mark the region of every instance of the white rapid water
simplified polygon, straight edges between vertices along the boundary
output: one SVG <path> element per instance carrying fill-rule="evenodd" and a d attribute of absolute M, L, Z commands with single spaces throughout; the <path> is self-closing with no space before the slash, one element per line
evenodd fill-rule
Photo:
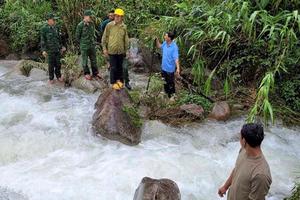
<path fill-rule="evenodd" d="M 20 200 L 18 199 L 41 200 L 131 200 L 139 183 L 144 176 L 149 176 L 153 178 L 169 178 L 175 181 L 179 186 L 183 200 L 211 200 L 222 199 L 217 196 L 217 189 L 225 180 L 233 167 L 239 148 L 237 135 L 243 123 L 243 119 L 238 119 L 223 123 L 209 122 L 179 129 L 173 128 L 156 121 L 150 121 L 146 123 L 143 129 L 142 143 L 134 148 L 98 137 L 94 137 L 91 131 L 91 121 L 94 110 L 94 104 L 98 95 L 91 95 L 75 89 L 66 89 L 55 86 L 48 86 L 45 81 L 37 81 L 21 76 L 5 76 L 9 69 L 0 66 L 0 199 Z M 300 172 L 300 151 L 299 147 L 300 137 L 299 128 L 290 129 L 280 126 L 276 126 L 266 130 L 266 137 L 263 143 L 263 150 L 271 168 L 273 180 L 268 200 L 280 200 L 288 194 L 293 186 L 293 182 Z"/>

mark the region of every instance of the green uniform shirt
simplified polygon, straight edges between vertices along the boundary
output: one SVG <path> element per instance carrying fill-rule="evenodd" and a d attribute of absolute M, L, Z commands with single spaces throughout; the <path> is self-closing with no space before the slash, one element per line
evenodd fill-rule
<path fill-rule="evenodd" d="M 124 23 L 120 24 L 116 24 L 113 20 L 113 22 L 108 23 L 105 29 L 102 39 L 102 45 L 103 49 L 108 51 L 108 53 L 112 55 L 117 54 L 125 54 L 128 49 L 129 45 L 129 40 L 128 36 L 127 29 L 126 25 Z"/>
<path fill-rule="evenodd" d="M 41 29 L 41 47 L 42 51 L 46 51 L 48 53 L 54 53 L 59 52 L 62 46 L 61 43 L 60 29 L 56 26 L 57 25 L 51 26 L 47 24 Z"/>
<path fill-rule="evenodd" d="M 94 46 L 95 46 L 95 27 L 93 23 L 92 22 L 88 23 L 86 23 L 83 21 L 81 21 L 78 25 L 76 31 L 76 37 L 77 41 L 80 45 L 80 49 L 82 50 L 86 50 Z"/>

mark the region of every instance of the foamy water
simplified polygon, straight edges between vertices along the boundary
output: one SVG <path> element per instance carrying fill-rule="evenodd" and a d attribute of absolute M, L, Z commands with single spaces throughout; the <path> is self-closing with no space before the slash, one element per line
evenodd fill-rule
<path fill-rule="evenodd" d="M 35 81 L 25 77 L 15 75 L 7 77 L 4 75 L 10 70 L 0 66 L 0 198 L 19 199 L 18 194 L 22 195 L 24 199 L 37 200 L 128 200 L 133 199 L 135 190 L 143 177 L 148 176 L 155 178 L 169 178 L 175 181 L 179 186 L 183 200 L 211 200 L 222 199 L 217 196 L 217 189 L 225 181 L 233 166 L 239 150 L 238 133 L 243 123 L 243 119 L 232 120 L 226 123 L 208 122 L 178 129 L 167 126 L 157 121 L 146 122 L 143 128 L 142 143 L 135 147 L 129 147 L 116 142 L 93 136 L 91 129 L 91 122 L 94 111 L 94 104 L 99 94 L 88 94 L 75 89 L 66 89 L 55 86 L 48 86 L 45 81 Z M 263 151 L 270 165 L 273 178 L 273 182 L 268 199 L 273 200 L 280 200 L 291 192 L 295 178 L 300 175 L 300 151 L 299 147 L 300 137 L 299 128 L 285 128 L 281 126 L 275 126 L 266 130 L 266 137 L 263 143 Z"/>

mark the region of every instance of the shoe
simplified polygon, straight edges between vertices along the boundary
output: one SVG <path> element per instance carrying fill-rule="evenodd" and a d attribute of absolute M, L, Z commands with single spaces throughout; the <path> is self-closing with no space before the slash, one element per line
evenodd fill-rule
<path fill-rule="evenodd" d="M 92 80 L 92 77 L 88 74 L 86 74 L 85 77 L 86 80 Z"/>
<path fill-rule="evenodd" d="M 120 90 L 121 89 L 119 85 L 119 84 L 116 83 L 112 85 L 112 88 L 116 90 Z"/>
<path fill-rule="evenodd" d="M 47 82 L 51 85 L 54 84 L 54 80 L 50 80 Z"/>
<path fill-rule="evenodd" d="M 132 88 L 130 84 L 129 83 L 125 83 L 125 87 L 129 90 L 132 90 Z"/>
<path fill-rule="evenodd" d="M 120 89 L 123 88 L 124 88 L 124 84 L 120 81 L 118 81 L 117 80 L 116 85 L 117 83 Z"/>

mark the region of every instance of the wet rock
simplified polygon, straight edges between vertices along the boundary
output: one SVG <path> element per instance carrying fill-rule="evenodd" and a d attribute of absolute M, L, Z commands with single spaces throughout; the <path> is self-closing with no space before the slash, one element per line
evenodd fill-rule
<path fill-rule="evenodd" d="M 22 75 L 27 76 L 29 76 L 32 69 L 38 69 L 42 70 L 46 72 L 48 71 L 48 64 L 44 63 L 37 62 L 30 60 L 21 60 L 16 67 L 20 71 Z"/>
<path fill-rule="evenodd" d="M 139 186 L 136 190 L 133 200 L 180 200 L 181 198 L 180 192 L 178 187 L 176 183 L 173 181 L 169 179 L 158 179 L 160 180 L 150 178 L 148 177 L 144 177 L 141 182 Z"/>
<path fill-rule="evenodd" d="M 20 56 L 18 54 L 12 53 L 13 54 L 10 54 L 4 59 L 9 60 L 20 60 Z"/>
<path fill-rule="evenodd" d="M 115 140 L 128 145 L 136 145 L 140 142 L 141 136 L 141 127 L 136 126 L 129 114 L 124 111 L 124 108 L 133 106 L 129 95 L 125 89 L 119 90 L 108 89 L 100 95 L 95 105 L 96 111 L 93 116 L 93 129 L 96 135 L 102 135 L 102 136 L 112 140 Z"/>
<path fill-rule="evenodd" d="M 8 55 L 9 53 L 9 47 L 7 43 L 5 42 L 7 41 L 1 40 L 0 41 L 0 57 L 4 57 Z"/>
<path fill-rule="evenodd" d="M 41 81 L 46 80 L 48 79 L 47 72 L 43 70 L 34 68 L 34 70 L 33 68 L 30 72 L 30 76 L 32 80 L 37 81 Z"/>
<path fill-rule="evenodd" d="M 230 108 L 227 102 L 223 101 L 221 102 L 216 102 L 213 108 L 213 109 L 209 115 L 209 118 L 214 119 L 220 121 L 225 121 L 229 119 L 231 113 Z"/>
<path fill-rule="evenodd" d="M 193 115 L 197 117 L 202 117 L 204 114 L 204 108 L 203 110 L 202 106 L 194 104 L 183 104 L 185 105 L 181 105 L 180 108 L 182 110 L 189 114 Z"/>
<path fill-rule="evenodd" d="M 83 75 L 77 79 L 71 82 L 71 86 L 75 88 L 83 90 L 88 93 L 93 93 L 99 90 L 102 90 L 108 87 L 108 85 L 102 80 L 86 80 Z"/>

